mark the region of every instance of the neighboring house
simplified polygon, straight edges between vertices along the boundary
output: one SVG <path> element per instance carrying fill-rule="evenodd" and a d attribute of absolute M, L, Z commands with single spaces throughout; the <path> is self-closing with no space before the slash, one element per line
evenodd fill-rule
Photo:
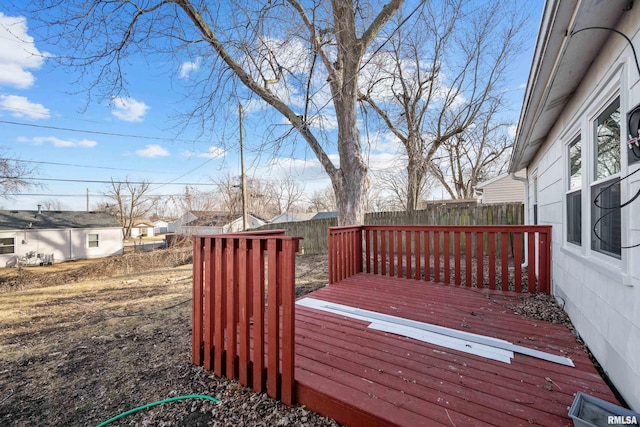
<path fill-rule="evenodd" d="M 522 170 L 513 175 L 506 173 L 485 181 L 478 183 L 475 188 L 478 198 L 477 202 L 485 204 L 496 203 L 513 203 L 515 202 L 524 203 L 525 195 L 525 187 L 524 183 L 526 175 L 526 171 Z"/>
<path fill-rule="evenodd" d="M 142 222 L 134 225 L 131 229 L 130 238 L 144 237 L 153 237 L 155 234 L 154 229 L 154 225 L 151 223 Z"/>
<path fill-rule="evenodd" d="M 629 37 L 633 45 L 640 46 L 640 5 L 626 0 L 591 0 L 573 1 L 547 0 L 512 154 L 509 173 L 527 168 L 526 222 L 552 225 L 552 290 L 570 317 L 577 331 L 624 399 L 636 411 L 640 411 L 640 246 L 640 199 L 632 201 L 640 186 L 640 175 L 626 176 L 640 168 L 640 147 L 627 148 L 626 135 L 637 136 L 638 119 L 629 127 L 628 116 L 640 103 L 640 71 L 632 47 L 619 32 Z M 630 200 L 628 207 L 615 208 Z"/>
<path fill-rule="evenodd" d="M 327 211 L 325 212 L 317 212 L 311 219 L 313 220 L 322 219 L 337 218 L 338 215 L 337 212 L 331 211 Z"/>
<path fill-rule="evenodd" d="M 188 235 L 225 233 L 242 231 L 243 227 L 243 218 L 242 214 L 233 214 L 221 211 L 189 211 L 176 221 L 176 234 Z M 267 221 L 253 214 L 249 214 L 248 218 L 247 229 L 257 228 L 267 223 Z"/>
<path fill-rule="evenodd" d="M 123 252 L 122 228 L 114 217 L 104 212 L 1 210 L 0 215 L 0 267 L 15 266 L 21 261 L 30 264 L 37 264 L 51 259 L 55 262 L 81 259 L 96 258 L 119 254 Z"/>
<path fill-rule="evenodd" d="M 153 221 L 154 233 L 154 235 L 162 234 L 171 233 L 175 232 L 175 224 L 173 221 L 159 220 L 155 220 L 157 221 Z"/>
<path fill-rule="evenodd" d="M 280 223 L 296 222 L 305 221 L 312 219 L 317 213 L 315 212 L 306 212 L 302 213 L 296 212 L 285 212 L 271 219 L 269 223 L 273 224 Z"/>

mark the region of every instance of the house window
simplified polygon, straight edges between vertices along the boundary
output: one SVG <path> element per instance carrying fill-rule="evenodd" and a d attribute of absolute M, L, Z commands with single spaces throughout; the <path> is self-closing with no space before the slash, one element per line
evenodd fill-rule
<path fill-rule="evenodd" d="M 14 254 L 15 252 L 15 239 L 13 238 L 0 238 L 0 254 Z"/>
<path fill-rule="evenodd" d="M 621 254 L 621 237 L 620 190 L 619 176 L 621 164 L 620 102 L 618 97 L 614 102 L 609 105 L 597 118 L 595 122 L 595 132 L 594 181 L 591 185 L 591 197 L 592 207 L 591 212 L 592 242 L 591 246 L 593 250 L 615 257 L 620 258 Z"/>
<path fill-rule="evenodd" d="M 579 135 L 575 140 L 571 142 L 568 148 L 568 169 L 569 173 L 568 186 L 568 191 L 566 195 L 567 203 L 567 241 L 581 246 L 582 225 L 582 212 L 581 207 L 582 199 L 581 195 L 582 177 L 582 159 L 581 140 Z"/>
<path fill-rule="evenodd" d="M 88 247 L 98 247 L 99 245 L 99 235 L 97 234 L 89 234 L 88 237 Z"/>

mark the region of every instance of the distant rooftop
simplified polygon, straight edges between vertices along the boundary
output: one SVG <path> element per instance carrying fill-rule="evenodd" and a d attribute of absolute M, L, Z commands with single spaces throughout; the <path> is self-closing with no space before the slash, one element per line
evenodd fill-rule
<path fill-rule="evenodd" d="M 53 211 L 21 210 L 0 210 L 0 230 L 48 229 L 90 228 L 103 228 L 120 227 L 118 221 L 111 215 L 102 211 Z"/>

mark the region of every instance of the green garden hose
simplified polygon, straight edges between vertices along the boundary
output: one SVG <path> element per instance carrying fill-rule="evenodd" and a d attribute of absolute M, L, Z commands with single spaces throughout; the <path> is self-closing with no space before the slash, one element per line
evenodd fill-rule
<path fill-rule="evenodd" d="M 197 394 L 193 395 L 187 395 L 174 397 L 151 403 L 129 410 L 114 417 L 98 425 L 97 427 L 102 427 L 107 425 L 123 417 L 148 408 L 170 402 L 179 400 L 194 399 L 204 399 L 219 403 L 219 400 L 207 395 L 200 395 Z"/>

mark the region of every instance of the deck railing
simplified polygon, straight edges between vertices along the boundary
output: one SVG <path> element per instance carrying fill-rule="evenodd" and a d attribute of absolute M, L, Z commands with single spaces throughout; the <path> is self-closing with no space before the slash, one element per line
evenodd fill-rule
<path fill-rule="evenodd" d="M 287 405 L 294 403 L 294 318 L 295 288 L 295 256 L 300 238 L 284 236 L 285 230 L 199 236 L 193 237 L 193 306 L 192 361 L 206 369 L 213 370 L 216 375 L 238 380 L 240 384 L 251 387 L 258 392 L 266 391 L 270 397 L 280 399 Z"/>
<path fill-rule="evenodd" d="M 425 280 L 430 280 L 462 286 L 534 293 L 550 293 L 550 278 L 551 226 L 513 225 L 509 226 L 373 226 L 335 227 L 329 229 L 329 282 L 333 283 L 360 272 Z"/>

